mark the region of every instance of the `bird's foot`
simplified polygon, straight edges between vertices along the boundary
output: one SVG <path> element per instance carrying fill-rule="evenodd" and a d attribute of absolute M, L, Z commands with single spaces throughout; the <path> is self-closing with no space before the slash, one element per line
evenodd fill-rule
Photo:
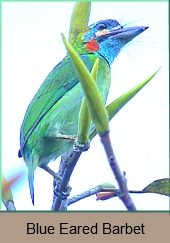
<path fill-rule="evenodd" d="M 61 191 L 60 189 L 60 185 L 59 184 L 55 187 L 54 192 L 55 196 L 59 199 L 62 200 L 66 200 L 70 194 L 70 193 L 72 189 L 68 184 L 68 186 L 66 191 Z"/>
<path fill-rule="evenodd" d="M 78 152 L 83 152 L 88 150 L 90 146 L 90 141 L 86 142 L 88 143 L 82 144 L 77 141 L 79 140 L 76 140 L 73 146 L 73 151 Z"/>

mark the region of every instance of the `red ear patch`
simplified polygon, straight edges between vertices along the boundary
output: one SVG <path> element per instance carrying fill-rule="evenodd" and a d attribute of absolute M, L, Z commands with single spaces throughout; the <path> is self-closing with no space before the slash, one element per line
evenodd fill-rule
<path fill-rule="evenodd" d="M 91 41 L 86 44 L 86 49 L 90 51 L 98 51 L 99 50 L 99 46 L 96 40 L 94 39 L 96 38 L 92 38 Z"/>

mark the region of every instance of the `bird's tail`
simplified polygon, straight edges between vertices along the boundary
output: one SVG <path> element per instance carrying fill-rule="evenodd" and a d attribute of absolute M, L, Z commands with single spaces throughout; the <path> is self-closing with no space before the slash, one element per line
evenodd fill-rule
<path fill-rule="evenodd" d="M 26 162 L 28 169 L 28 177 L 30 192 L 31 197 L 33 206 L 34 204 L 34 172 L 36 168 L 36 167 L 38 164 L 38 160 L 37 156 L 36 156 L 33 154 L 29 156 L 29 160 L 27 159 L 26 158 Z"/>
<path fill-rule="evenodd" d="M 28 179 L 29 183 L 30 193 L 32 201 L 33 206 L 34 204 L 34 171 L 30 169 L 28 169 Z"/>

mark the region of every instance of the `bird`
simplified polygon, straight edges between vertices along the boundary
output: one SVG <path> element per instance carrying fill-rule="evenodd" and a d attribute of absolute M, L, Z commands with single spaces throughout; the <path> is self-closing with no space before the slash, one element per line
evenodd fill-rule
<path fill-rule="evenodd" d="M 74 65 L 69 55 L 67 53 L 63 60 L 57 64 L 47 76 L 30 103 L 26 111 L 20 130 L 20 148 L 18 154 L 18 158 L 23 157 L 28 169 L 28 179 L 31 198 L 34 206 L 34 173 L 37 166 L 38 166 L 53 175 L 52 171 L 48 166 L 49 161 L 53 161 L 61 155 L 65 154 L 72 148 L 74 141 L 73 139 L 65 139 L 77 134 L 79 112 L 84 94 Z M 90 72 L 97 57 L 99 60 L 99 65 L 97 77 L 97 87 L 105 105 L 107 98 L 111 82 L 111 66 L 114 60 L 127 43 L 150 27 L 138 26 L 126 27 L 121 25 L 117 20 L 111 19 L 97 21 L 78 33 L 73 44 L 73 47 L 85 64 L 89 72 Z M 93 123 L 91 129 L 91 131 L 95 125 Z"/>

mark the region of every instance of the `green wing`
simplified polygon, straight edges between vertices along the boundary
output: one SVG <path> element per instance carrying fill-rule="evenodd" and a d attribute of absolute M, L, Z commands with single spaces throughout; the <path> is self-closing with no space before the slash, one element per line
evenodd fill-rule
<path fill-rule="evenodd" d="M 51 108 L 66 92 L 72 88 L 79 82 L 75 68 L 70 58 L 67 55 L 50 73 L 42 84 L 28 107 L 21 127 L 20 138 L 20 145 L 22 150 L 29 137 L 37 125 L 41 120 L 44 116 Z M 87 58 L 87 55 L 81 56 L 83 60 L 84 60 L 86 64 L 88 69 L 90 70 L 96 58 L 94 54 L 90 57 L 92 58 Z M 22 156 L 20 150 L 18 156 L 20 157 Z"/>

